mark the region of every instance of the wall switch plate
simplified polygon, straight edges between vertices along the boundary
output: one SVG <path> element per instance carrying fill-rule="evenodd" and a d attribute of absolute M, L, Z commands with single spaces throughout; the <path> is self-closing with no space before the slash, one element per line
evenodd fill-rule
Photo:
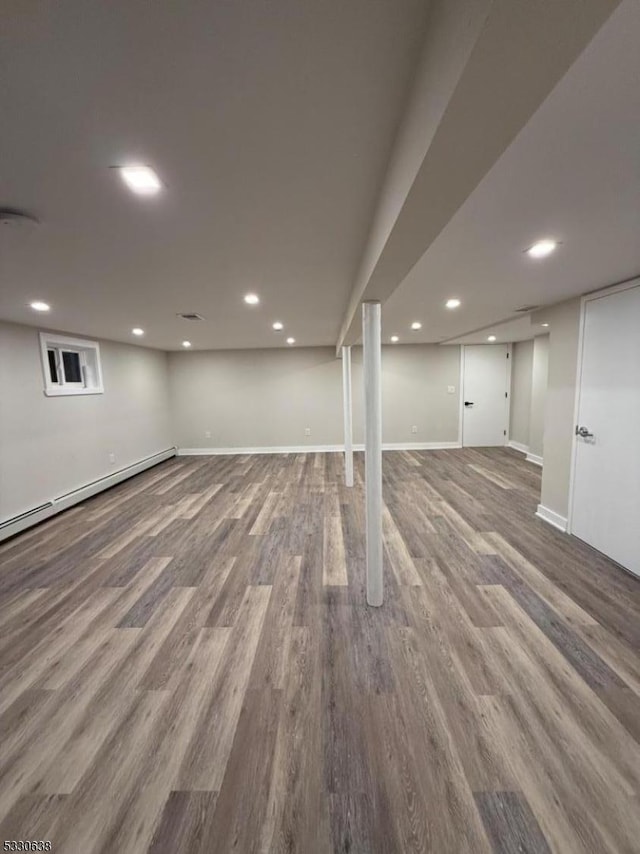
<path fill-rule="evenodd" d="M 310 436 L 311 434 L 311 430 L 308 426 L 306 429 L 305 427 L 305 436 Z"/>
<path fill-rule="evenodd" d="M 418 430 L 417 426 L 415 425 L 414 424 L 411 428 L 411 433 L 413 434 L 417 434 Z"/>
<path fill-rule="evenodd" d="M 448 395 L 449 394 L 454 394 L 455 392 L 455 386 L 449 385 L 447 388 Z"/>
<path fill-rule="evenodd" d="M 206 431 L 205 434 L 205 438 L 210 439 L 211 439 L 211 431 Z"/>
<path fill-rule="evenodd" d="M 108 454 L 108 459 L 110 464 L 115 464 L 116 460 L 116 456 L 115 453 L 112 452 Z"/>

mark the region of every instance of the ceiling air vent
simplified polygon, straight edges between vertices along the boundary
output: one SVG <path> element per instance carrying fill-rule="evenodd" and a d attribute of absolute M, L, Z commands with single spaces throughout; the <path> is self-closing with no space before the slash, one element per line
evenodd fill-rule
<path fill-rule="evenodd" d="M 37 218 L 28 213 L 11 208 L 0 208 L 0 226 L 17 228 L 32 227 L 39 224 Z"/>
<path fill-rule="evenodd" d="M 519 308 L 515 309 L 516 312 L 521 313 L 525 313 L 533 311 L 538 309 L 541 306 L 535 305 L 529 305 Z"/>
<path fill-rule="evenodd" d="M 177 316 L 183 319 L 193 321 L 203 321 L 205 318 L 197 313 L 191 312 L 185 313 L 178 313 Z"/>

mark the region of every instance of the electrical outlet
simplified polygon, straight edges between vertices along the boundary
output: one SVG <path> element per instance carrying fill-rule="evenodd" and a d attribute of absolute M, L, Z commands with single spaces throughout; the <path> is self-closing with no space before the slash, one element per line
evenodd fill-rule
<path fill-rule="evenodd" d="M 306 429 L 305 427 L 305 436 L 310 436 L 311 434 L 311 430 L 308 426 Z"/>
<path fill-rule="evenodd" d="M 206 431 L 205 434 L 205 438 L 210 439 L 211 439 L 211 431 Z"/>
<path fill-rule="evenodd" d="M 110 464 L 115 464 L 116 460 L 116 456 L 115 453 L 111 452 L 108 455 L 108 459 Z"/>
<path fill-rule="evenodd" d="M 447 388 L 448 395 L 449 394 L 454 394 L 455 392 L 455 386 L 451 385 L 450 384 Z"/>
<path fill-rule="evenodd" d="M 417 434 L 418 430 L 417 425 L 413 425 L 411 428 L 411 433 L 413 434 Z"/>

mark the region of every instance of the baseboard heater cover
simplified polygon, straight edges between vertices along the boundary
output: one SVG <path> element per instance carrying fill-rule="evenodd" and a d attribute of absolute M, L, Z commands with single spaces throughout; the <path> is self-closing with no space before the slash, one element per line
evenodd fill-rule
<path fill-rule="evenodd" d="M 0 531 L 7 527 L 27 519 L 35 515 L 54 506 L 54 501 L 49 501 L 45 503 L 8 519 L 0 523 Z"/>
<path fill-rule="evenodd" d="M 0 542 L 78 503 L 176 455 L 177 449 L 172 447 L 83 485 L 49 501 L 0 522 Z"/>

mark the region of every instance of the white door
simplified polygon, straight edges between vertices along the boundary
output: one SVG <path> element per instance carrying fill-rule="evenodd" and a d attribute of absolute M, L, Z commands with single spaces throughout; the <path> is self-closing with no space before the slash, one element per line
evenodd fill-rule
<path fill-rule="evenodd" d="M 508 420 L 508 394 L 510 369 L 508 344 L 497 345 L 465 345 L 463 349 L 463 446 L 500 446 L 506 443 Z"/>
<path fill-rule="evenodd" d="M 582 363 L 579 386 L 578 415 L 575 455 L 571 532 L 628 569 L 640 575 L 640 285 L 586 301 L 583 332 Z"/>

